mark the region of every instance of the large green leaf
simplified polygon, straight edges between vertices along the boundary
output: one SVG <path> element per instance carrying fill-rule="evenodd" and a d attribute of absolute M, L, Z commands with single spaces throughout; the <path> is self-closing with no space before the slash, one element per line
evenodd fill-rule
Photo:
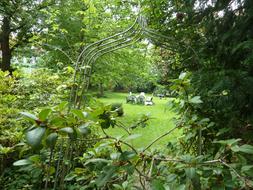
<path fill-rule="evenodd" d="M 58 134 L 56 133 L 52 133 L 48 135 L 46 141 L 47 146 L 53 148 L 55 145 L 58 138 Z"/>
<path fill-rule="evenodd" d="M 88 115 L 87 112 L 84 112 L 80 110 L 75 109 L 71 111 L 72 113 L 80 119 L 82 120 L 86 119 L 87 115 Z"/>
<path fill-rule="evenodd" d="M 190 168 L 186 168 L 185 171 L 187 177 L 191 179 L 193 179 L 195 177 L 196 173 L 196 169 L 192 167 Z"/>
<path fill-rule="evenodd" d="M 70 127 L 64 127 L 66 128 L 62 128 L 58 131 L 61 132 L 69 134 L 73 134 L 74 132 L 74 130 Z"/>
<path fill-rule="evenodd" d="M 237 145 L 235 145 L 231 147 L 231 150 L 234 152 L 239 152 L 240 151 L 240 147 Z"/>
<path fill-rule="evenodd" d="M 100 162 L 109 163 L 112 161 L 106 159 L 98 158 L 93 158 L 95 159 L 90 159 L 86 161 L 84 165 L 87 165 L 91 163 L 100 163 L 98 162 L 102 163 Z"/>
<path fill-rule="evenodd" d="M 39 114 L 39 118 L 41 121 L 45 121 L 50 113 L 51 113 L 52 110 L 50 109 L 43 109 Z"/>
<path fill-rule="evenodd" d="M 26 139 L 28 144 L 34 148 L 37 148 L 40 144 L 41 146 L 41 142 L 46 130 L 44 127 L 38 127 L 36 128 L 31 130 L 26 133 Z"/>
<path fill-rule="evenodd" d="M 240 147 L 240 152 L 243 152 L 249 154 L 253 154 L 253 146 L 251 145 L 245 144 L 241 146 Z"/>
<path fill-rule="evenodd" d="M 194 96 L 193 98 L 189 99 L 189 102 L 193 104 L 200 104 L 204 102 L 200 99 L 200 96 Z"/>
<path fill-rule="evenodd" d="M 224 140 L 214 141 L 214 143 L 219 143 L 225 145 L 229 145 L 230 146 L 235 145 L 240 141 L 242 140 L 240 139 L 227 139 L 229 140 Z"/>
<path fill-rule="evenodd" d="M 13 163 L 14 166 L 21 166 L 28 165 L 32 164 L 32 161 L 28 159 L 21 159 L 23 160 L 19 160 Z"/>
<path fill-rule="evenodd" d="M 90 123 L 86 123 L 84 124 L 79 127 L 78 128 L 79 132 L 83 135 L 87 135 L 91 133 L 91 131 L 89 127 L 87 127 L 91 124 Z"/>
<path fill-rule="evenodd" d="M 35 121 L 39 120 L 38 119 L 35 115 L 27 112 L 20 112 L 20 114 L 29 119 Z"/>

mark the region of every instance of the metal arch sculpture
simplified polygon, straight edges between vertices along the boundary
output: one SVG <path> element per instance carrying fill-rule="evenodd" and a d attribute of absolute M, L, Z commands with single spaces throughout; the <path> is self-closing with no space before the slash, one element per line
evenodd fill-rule
<path fill-rule="evenodd" d="M 89 45 L 83 49 L 78 58 L 75 64 L 75 69 L 73 85 L 70 96 L 70 103 L 73 105 L 71 106 L 80 108 L 84 97 L 84 94 L 88 88 L 91 75 L 92 67 L 98 58 L 106 54 L 126 47 L 140 40 L 144 33 L 143 29 L 146 23 L 142 16 L 138 16 L 130 27 L 124 31 L 103 39 Z"/>
<path fill-rule="evenodd" d="M 146 19 L 138 13 L 138 15 L 133 24 L 127 29 L 122 32 L 116 34 L 100 40 L 89 45 L 85 47 L 79 55 L 75 64 L 75 71 L 73 79 L 73 86 L 71 92 L 69 101 L 70 103 L 70 107 L 79 108 L 81 107 L 84 100 L 84 94 L 88 89 L 93 65 L 97 59 L 106 54 L 129 46 L 140 40 L 144 37 L 160 43 L 162 47 L 169 48 L 174 48 L 170 45 L 168 43 L 176 40 L 172 37 L 169 37 L 159 33 L 156 31 L 148 28 L 147 25 Z M 184 46 L 186 49 L 190 49 L 195 56 L 199 62 L 199 57 L 195 51 L 192 47 L 188 45 L 183 43 L 178 42 L 177 41 L 178 45 Z"/>

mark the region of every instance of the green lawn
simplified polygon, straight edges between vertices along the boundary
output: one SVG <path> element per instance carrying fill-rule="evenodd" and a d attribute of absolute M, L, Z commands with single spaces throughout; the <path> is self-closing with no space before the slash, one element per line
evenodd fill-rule
<path fill-rule="evenodd" d="M 128 126 L 141 116 L 141 115 L 146 114 L 150 114 L 152 119 L 148 122 L 148 126 L 144 128 L 139 127 L 134 130 L 133 134 L 141 134 L 142 136 L 132 141 L 133 145 L 137 147 L 144 147 L 150 143 L 154 139 L 168 131 L 174 126 L 172 119 L 175 114 L 166 108 L 166 104 L 171 100 L 168 98 L 162 100 L 156 97 L 152 98 L 155 103 L 155 106 L 134 105 L 130 104 L 126 104 L 125 99 L 128 94 L 124 93 L 114 93 L 108 92 L 106 94 L 106 98 L 100 98 L 99 100 L 106 104 L 117 103 L 123 103 L 124 115 L 120 120 Z M 170 136 L 165 137 L 154 145 L 153 147 L 159 148 L 163 147 L 170 141 L 175 141 L 179 135 L 179 131 L 174 131 Z M 111 128 L 106 131 L 111 135 L 118 136 L 126 134 L 124 130 L 120 128 Z"/>

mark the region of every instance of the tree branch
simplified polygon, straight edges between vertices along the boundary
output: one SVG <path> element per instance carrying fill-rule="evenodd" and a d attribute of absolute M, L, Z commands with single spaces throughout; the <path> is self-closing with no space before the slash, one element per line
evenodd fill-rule
<path fill-rule="evenodd" d="M 154 144 L 161 139 L 166 136 L 173 132 L 174 130 L 180 127 L 180 125 L 179 125 L 175 127 L 170 130 L 166 133 L 158 137 L 154 140 L 145 148 L 144 148 L 143 152 L 144 152 Z"/>

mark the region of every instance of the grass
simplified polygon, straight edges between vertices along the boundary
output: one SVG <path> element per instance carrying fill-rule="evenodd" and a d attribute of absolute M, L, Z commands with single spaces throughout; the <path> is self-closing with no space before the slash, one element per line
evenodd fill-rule
<path fill-rule="evenodd" d="M 153 140 L 161 135 L 165 133 L 174 127 L 172 120 L 175 115 L 174 113 L 167 109 L 166 110 L 166 105 L 170 99 L 168 98 L 164 99 L 160 99 L 156 97 L 152 98 L 156 105 L 150 106 L 138 105 L 126 104 L 125 99 L 128 94 L 124 93 L 118 93 L 106 92 L 106 98 L 100 98 L 99 100 L 106 104 L 117 103 L 122 103 L 124 111 L 124 116 L 119 119 L 127 126 L 130 126 L 139 118 L 144 114 L 149 114 L 152 119 L 147 123 L 149 124 L 145 128 L 139 127 L 133 130 L 133 134 L 138 134 L 142 135 L 138 138 L 131 141 L 133 145 L 138 148 L 147 146 Z M 175 131 L 170 135 L 165 137 L 155 144 L 153 147 L 160 148 L 166 146 L 169 141 L 175 141 L 180 133 L 179 131 Z M 126 133 L 123 129 L 114 127 L 116 128 L 111 128 L 106 131 L 111 135 L 114 136 L 126 135 Z"/>

